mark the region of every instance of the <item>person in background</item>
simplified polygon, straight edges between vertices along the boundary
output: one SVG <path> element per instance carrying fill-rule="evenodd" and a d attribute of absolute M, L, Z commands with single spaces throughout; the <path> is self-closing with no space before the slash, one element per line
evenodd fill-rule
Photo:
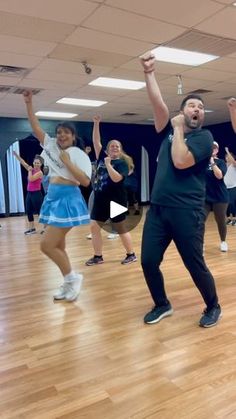
<path fill-rule="evenodd" d="M 41 209 L 39 222 L 47 225 L 45 232 L 42 236 L 40 247 L 42 252 L 54 262 L 61 272 L 64 280 L 58 291 L 54 295 L 54 300 L 60 300 L 73 301 L 77 299 L 81 289 L 83 279 L 83 275 L 75 272 L 72 268 L 66 249 L 66 237 L 72 227 L 84 224 L 88 224 L 90 219 L 87 207 L 79 188 L 80 184 L 87 186 L 90 184 L 91 171 L 91 163 L 86 153 L 79 148 L 75 147 L 76 139 L 76 134 L 74 125 L 67 121 L 58 124 L 56 128 L 56 138 L 52 138 L 44 132 L 33 110 L 32 97 L 32 91 L 25 91 L 23 95 L 30 124 L 34 133 L 44 150 L 45 164 L 49 167 L 50 181 L 47 195 L 46 195 Z"/>
<path fill-rule="evenodd" d="M 49 185 L 49 178 L 50 180 L 49 173 L 49 168 L 48 166 L 44 166 L 43 169 L 42 188 L 43 186 L 44 198 L 46 194 L 47 194 Z M 42 230 L 41 230 L 40 234 L 44 234 L 45 230 L 47 225 L 45 223 Z"/>
<path fill-rule="evenodd" d="M 94 117 L 93 134 L 93 141 L 97 162 L 95 179 L 93 184 L 94 194 L 94 201 L 91 216 L 91 225 L 92 241 L 94 252 L 94 256 L 87 261 L 85 265 L 89 266 L 103 263 L 101 226 L 110 218 L 110 202 L 113 201 L 118 204 L 126 207 L 127 201 L 127 197 L 124 184 L 124 179 L 128 174 L 130 157 L 125 154 L 119 141 L 115 140 L 111 140 L 107 145 L 106 150 L 102 148 L 100 133 L 100 116 Z M 137 258 L 133 250 L 131 236 L 127 229 L 125 220 L 127 216 L 123 213 L 110 219 L 114 223 L 116 232 L 118 232 L 126 252 L 126 257 L 120 262 L 125 265 L 137 261 Z"/>
<path fill-rule="evenodd" d="M 227 171 L 224 177 L 224 181 L 226 185 L 229 195 L 229 203 L 226 214 L 227 216 L 226 224 L 229 225 L 235 226 L 236 224 L 236 163 L 235 156 L 230 152 L 229 151 L 228 147 L 225 147 L 226 154 L 225 156 L 227 167 Z"/>
<path fill-rule="evenodd" d="M 41 190 L 41 186 L 43 175 L 43 173 L 41 169 L 43 164 L 43 160 L 41 156 L 35 155 L 33 163 L 33 167 L 31 166 L 13 150 L 13 154 L 23 167 L 28 171 L 28 175 L 27 192 L 25 204 L 28 221 L 28 229 L 23 233 L 26 235 L 31 235 L 36 233 L 36 230 L 34 222 L 34 214 L 39 214 L 43 200 L 43 195 Z"/>
<path fill-rule="evenodd" d="M 131 157 L 130 169 L 128 175 L 125 179 L 124 183 L 126 188 L 127 194 L 128 207 L 133 205 L 134 209 L 134 215 L 139 215 L 140 213 L 138 201 L 137 196 L 138 186 L 138 182 L 137 177 L 135 171 L 135 166 L 132 158 Z"/>
<path fill-rule="evenodd" d="M 220 249 L 223 253 L 228 251 L 228 245 L 226 241 L 227 227 L 225 222 L 226 212 L 228 205 L 229 199 L 228 192 L 226 186 L 224 182 L 224 176 L 227 171 L 227 167 L 225 161 L 216 157 L 219 151 L 219 147 L 218 143 L 214 140 L 212 155 L 210 159 L 206 173 L 206 194 L 205 203 L 206 219 L 211 211 L 213 211 L 216 223 L 217 223 L 218 231 L 221 240 L 220 245 Z"/>
<path fill-rule="evenodd" d="M 205 220 L 204 204 L 205 200 L 205 175 L 207 166 L 212 153 L 213 138 L 210 132 L 202 128 L 204 120 L 204 103 L 198 95 L 192 94 L 185 97 L 182 101 L 179 114 L 170 120 L 168 107 L 164 101 L 155 76 L 155 55 L 150 51 L 140 57 L 144 72 L 147 89 L 153 112 L 156 130 L 159 134 L 156 140 L 161 142 L 158 157 L 158 166 L 155 177 L 151 198 L 151 204 L 147 214 L 143 232 L 142 247 L 142 266 L 145 278 L 155 305 L 144 317 L 144 322 L 148 324 L 154 324 L 173 314 L 173 309 L 165 291 L 164 280 L 160 267 L 165 252 L 172 240 L 173 240 L 182 259 L 205 303 L 206 307 L 199 321 L 199 326 L 208 328 L 216 325 L 221 315 L 221 308 L 219 304 L 213 277 L 206 265 L 203 255 L 203 244 Z"/>

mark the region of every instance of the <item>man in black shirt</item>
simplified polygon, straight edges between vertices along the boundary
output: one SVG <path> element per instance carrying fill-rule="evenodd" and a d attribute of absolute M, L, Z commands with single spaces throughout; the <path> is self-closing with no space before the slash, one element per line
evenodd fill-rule
<path fill-rule="evenodd" d="M 211 327 L 217 323 L 221 314 L 221 310 L 216 292 L 214 280 L 204 261 L 203 254 L 203 245 L 205 214 L 204 210 L 205 190 L 205 172 L 212 153 L 213 138 L 210 132 L 201 128 L 204 120 L 204 105 L 202 99 L 195 95 L 189 95 L 183 101 L 178 115 L 169 120 L 169 111 L 163 99 L 154 74 L 155 56 L 149 51 L 140 58 L 144 70 L 148 94 L 152 105 L 156 131 L 161 134 L 161 145 L 158 157 L 158 165 L 151 197 L 151 205 L 147 215 L 144 227 L 142 243 L 142 266 L 146 281 L 155 304 L 154 308 L 144 316 L 144 322 L 150 324 L 157 323 L 163 318 L 172 314 L 173 310 L 165 292 L 163 276 L 159 268 L 163 258 L 164 253 L 172 240 L 173 240 L 183 261 L 206 304 L 206 308 L 200 318 L 199 325 L 203 327 Z"/>

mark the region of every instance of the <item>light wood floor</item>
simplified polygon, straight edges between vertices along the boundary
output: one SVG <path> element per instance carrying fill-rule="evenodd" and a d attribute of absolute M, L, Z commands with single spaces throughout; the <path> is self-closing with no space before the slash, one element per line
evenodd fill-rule
<path fill-rule="evenodd" d="M 119 261 L 125 256 L 119 239 L 111 241 L 104 236 L 104 256 L 106 264 L 88 268 L 83 263 L 92 255 L 91 242 L 85 237 L 89 230 L 88 226 L 73 229 L 67 240 L 69 253 L 75 269 L 81 271 L 85 278 L 81 295 L 76 303 L 52 302 L 53 291 L 61 282 L 60 274 L 53 263 L 39 252 L 40 234 L 25 238 L 23 232 L 26 227 L 24 217 L 1 219 L 0 245 L 0 418 L 39 419 L 61 418 L 66 419 L 145 419 L 191 419 L 236 418 L 236 227 L 228 226 L 229 253 L 219 252 L 219 241 L 214 222 L 211 218 L 207 224 L 205 258 L 215 277 L 224 316 L 217 326 L 210 329 L 202 329 L 197 325 L 204 305 L 198 293 L 173 246 L 168 249 L 163 265 L 168 295 L 175 311 L 173 316 L 151 326 L 143 324 L 143 316 L 153 305 L 145 284 L 139 262 L 123 267 Z M 132 233 L 135 249 L 139 257 L 142 222 Z"/>

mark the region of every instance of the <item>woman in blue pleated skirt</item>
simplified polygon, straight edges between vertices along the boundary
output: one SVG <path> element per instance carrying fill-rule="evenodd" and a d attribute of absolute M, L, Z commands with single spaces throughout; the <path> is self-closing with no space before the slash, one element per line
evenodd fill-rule
<path fill-rule="evenodd" d="M 30 124 L 35 135 L 39 141 L 43 149 L 42 156 L 46 165 L 49 167 L 49 175 L 50 181 L 47 195 L 45 197 L 40 214 L 39 222 L 47 226 L 41 241 L 41 251 L 51 259 L 58 267 L 62 274 L 64 280 L 58 291 L 54 295 L 54 300 L 61 300 L 72 301 L 76 300 L 80 292 L 83 279 L 82 275 L 72 270 L 71 264 L 66 250 L 65 241 L 67 233 L 75 226 L 86 224 L 90 222 L 87 206 L 81 193 L 79 185 L 89 186 L 91 175 L 91 163 L 86 153 L 80 148 L 75 146 L 76 140 L 76 134 L 74 126 L 69 122 L 64 122 L 57 125 L 56 130 L 56 137 L 52 138 L 43 131 L 33 110 L 32 99 L 32 91 L 27 91 L 23 93 Z"/>

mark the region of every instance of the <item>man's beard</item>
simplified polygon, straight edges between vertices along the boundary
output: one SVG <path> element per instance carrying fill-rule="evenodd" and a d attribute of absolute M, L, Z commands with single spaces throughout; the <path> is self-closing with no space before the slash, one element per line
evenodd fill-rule
<path fill-rule="evenodd" d="M 188 128 L 192 129 L 196 129 L 200 128 L 202 124 L 200 120 L 198 119 L 200 118 L 195 119 L 191 118 L 186 115 L 184 115 L 185 117 L 185 124 Z"/>

